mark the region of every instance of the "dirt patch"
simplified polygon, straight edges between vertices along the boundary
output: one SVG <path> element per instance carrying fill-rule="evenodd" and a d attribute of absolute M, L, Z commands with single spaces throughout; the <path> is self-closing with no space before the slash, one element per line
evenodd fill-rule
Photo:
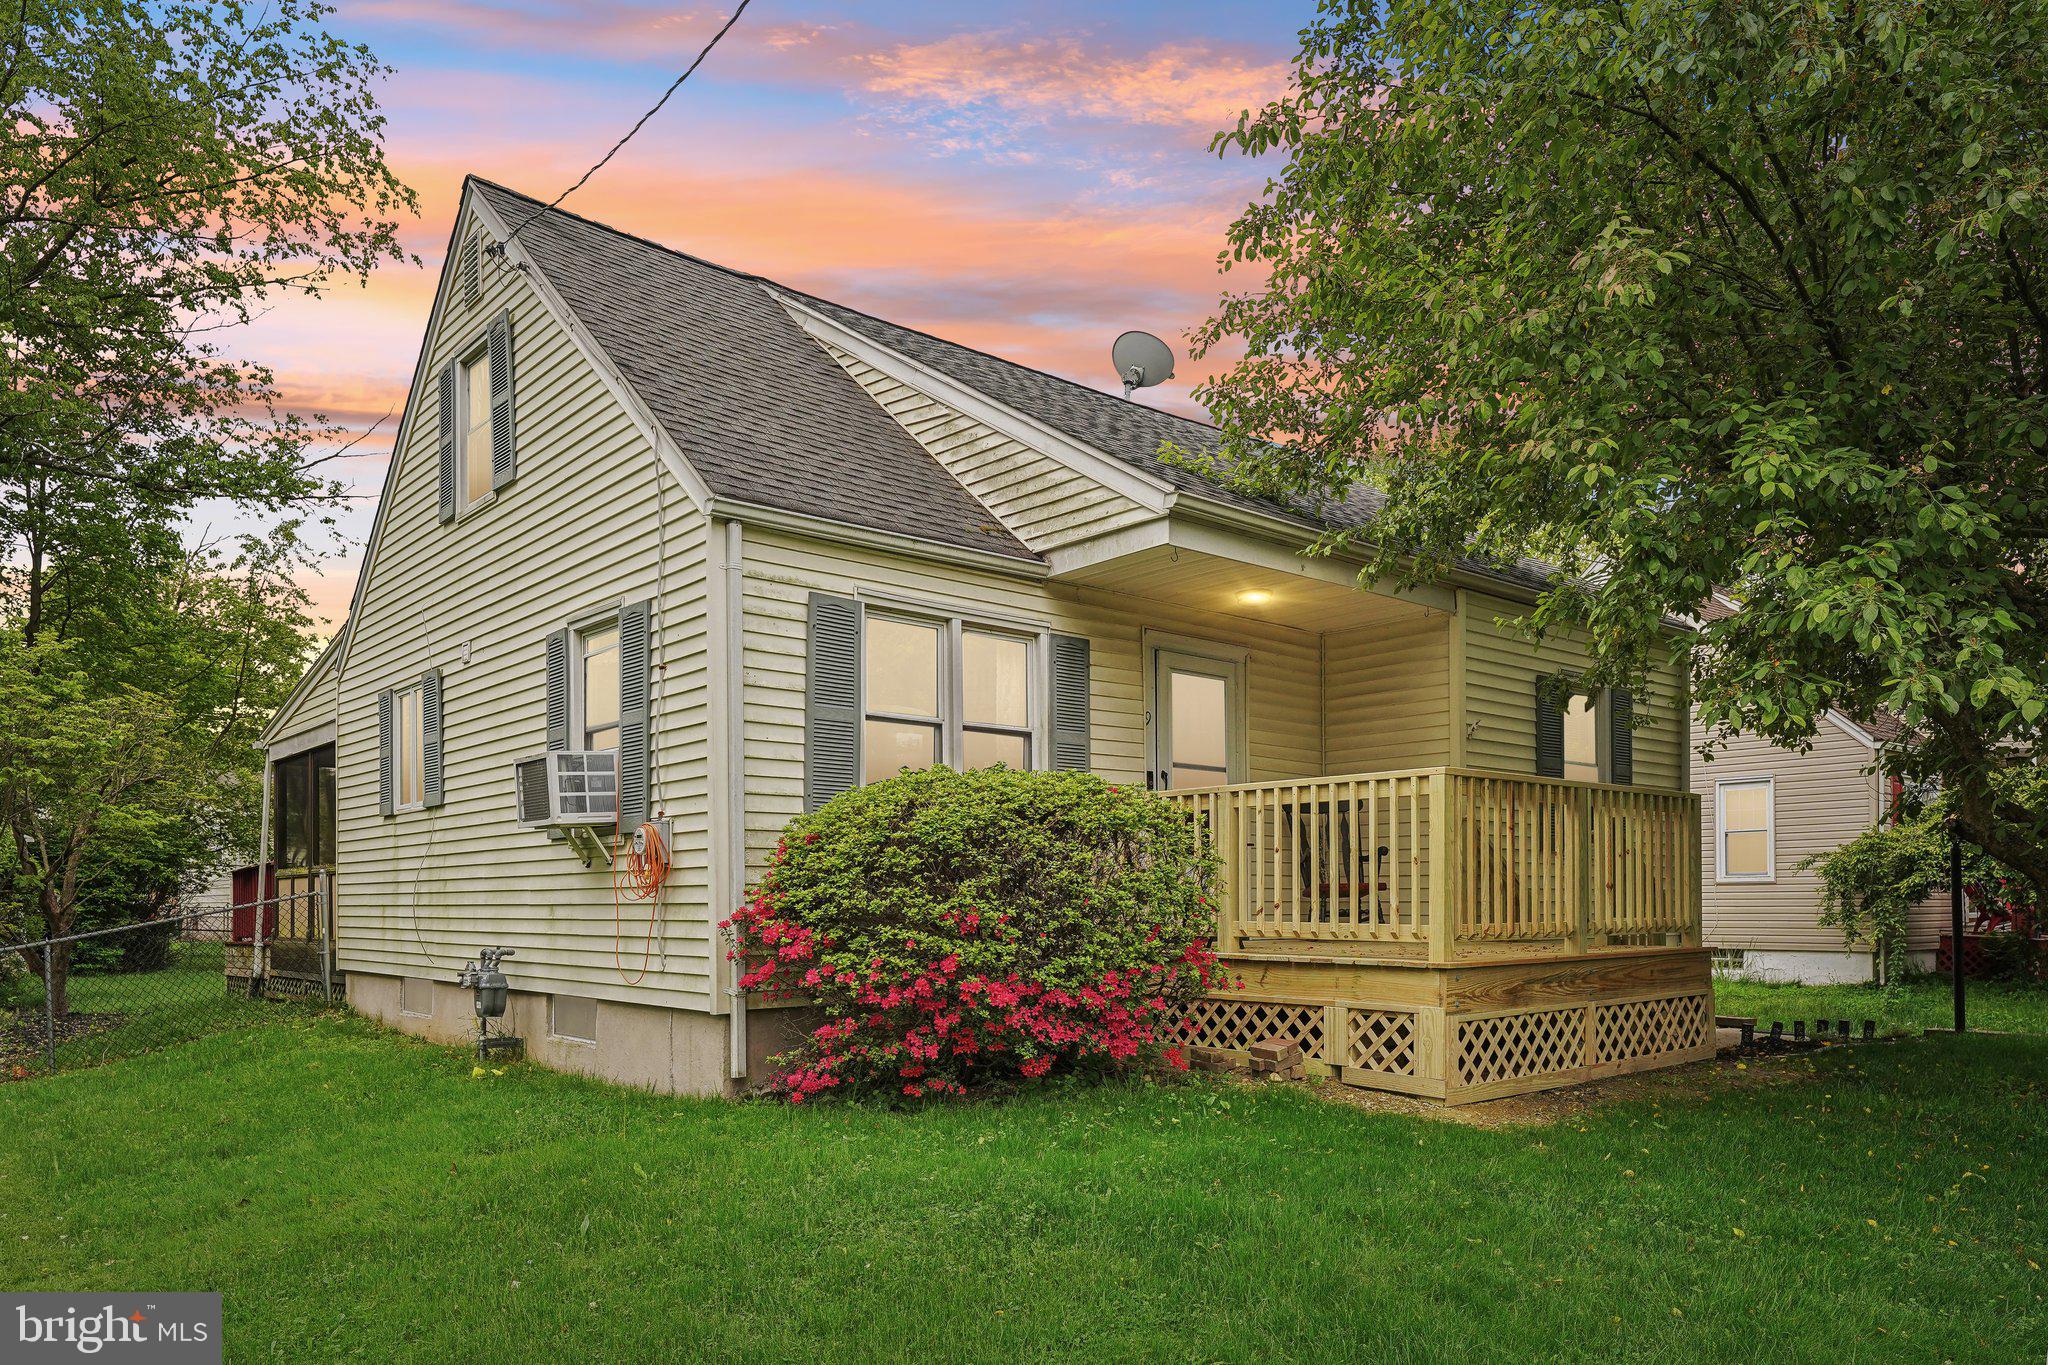
<path fill-rule="evenodd" d="M 1613 1105 L 1639 1101 L 1673 1102 L 1793 1083 L 1809 1078 L 1818 1048 L 1794 1053 L 1760 1054 L 1721 1053 L 1715 1060 L 1459 1106 L 1444 1106 L 1440 1101 L 1354 1087 L 1327 1079 L 1303 1083 L 1326 1101 L 1374 1113 L 1394 1114 L 1489 1129 L 1522 1126 L 1548 1126 L 1583 1116 Z M 1273 1083 L 1244 1078 L 1245 1085 Z"/>
<path fill-rule="evenodd" d="M 0 1014 L 0 1082 L 22 1079 L 40 1073 L 46 1064 L 49 1039 L 47 1022 L 40 1010 L 19 1009 Z M 116 1012 L 87 1013 L 74 1011 L 56 1022 L 56 1040 L 60 1045 L 107 1031 L 120 1023 L 124 1016 Z"/>

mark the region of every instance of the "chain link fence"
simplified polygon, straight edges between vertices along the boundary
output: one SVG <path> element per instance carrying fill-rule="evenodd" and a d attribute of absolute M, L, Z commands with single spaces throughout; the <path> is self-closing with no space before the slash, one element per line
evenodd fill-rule
<path fill-rule="evenodd" d="M 327 927 L 327 899 L 320 887 L 265 901 L 262 906 L 210 907 L 136 923 L 0 947 L 0 1083 L 94 1065 L 239 1027 L 263 1017 L 267 998 L 282 996 L 324 1001 L 336 995 Z M 280 928 L 300 927 L 297 937 L 281 937 Z"/>

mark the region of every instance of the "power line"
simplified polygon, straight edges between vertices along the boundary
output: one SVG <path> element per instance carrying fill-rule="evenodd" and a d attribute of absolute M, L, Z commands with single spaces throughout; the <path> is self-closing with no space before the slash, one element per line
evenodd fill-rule
<path fill-rule="evenodd" d="M 752 1 L 741 0 L 733 13 L 705 45 L 690 64 L 669 86 L 651 108 L 646 111 L 618 141 L 573 184 L 542 208 L 534 211 L 514 228 L 503 243 L 492 244 L 491 250 L 494 254 L 503 252 L 522 230 L 545 212 L 553 209 L 587 182 L 596 172 L 604 167 L 665 105 L 672 96 L 698 68 L 732 28 Z"/>

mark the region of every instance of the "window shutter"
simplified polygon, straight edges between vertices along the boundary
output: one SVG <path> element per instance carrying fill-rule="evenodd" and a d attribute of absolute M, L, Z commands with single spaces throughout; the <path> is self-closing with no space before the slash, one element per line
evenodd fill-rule
<path fill-rule="evenodd" d="M 442 682 L 438 668 L 425 673 L 421 680 L 422 742 L 422 779 L 423 805 L 433 808 L 443 803 L 442 716 Z"/>
<path fill-rule="evenodd" d="M 1564 751 L 1563 704 L 1567 694 L 1565 680 L 1556 675 L 1538 676 L 1535 683 L 1534 720 L 1535 748 L 1535 771 L 1537 775 L 1562 778 L 1564 771 Z"/>
<path fill-rule="evenodd" d="M 453 520 L 457 510 L 457 489 L 456 446 L 460 417 L 457 411 L 457 364 L 451 361 L 442 367 L 438 383 L 439 419 L 438 446 L 439 470 L 439 515 L 442 522 Z"/>
<path fill-rule="evenodd" d="M 1617 784 L 1631 785 L 1633 781 L 1632 739 L 1633 735 L 1633 699 L 1629 692 L 1616 689 L 1609 692 L 1610 753 L 1610 769 L 1608 780 Z"/>
<path fill-rule="evenodd" d="M 1086 771 L 1091 770 L 1090 727 L 1091 646 L 1088 638 L 1055 634 L 1051 639 L 1052 694 L 1052 768 L 1059 770 Z"/>
<path fill-rule="evenodd" d="M 650 725 L 651 665 L 651 602 L 643 601 L 624 605 L 620 615 L 620 641 L 619 830 L 628 832 L 647 820 L 650 814 L 651 760 Z"/>
<path fill-rule="evenodd" d="M 378 798 L 380 815 L 390 817 L 394 812 L 393 724 L 394 694 L 388 689 L 379 693 L 377 699 L 378 746 Z"/>
<path fill-rule="evenodd" d="M 511 483 L 516 475 L 514 408 L 514 369 L 509 312 L 501 312 L 490 325 L 487 339 L 491 385 L 492 489 L 498 490 Z"/>
<path fill-rule="evenodd" d="M 465 242 L 461 250 L 459 261 L 459 270 L 464 303 L 471 305 L 476 303 L 480 295 L 480 243 L 477 237 L 471 236 Z"/>
<path fill-rule="evenodd" d="M 569 749 L 569 632 L 566 628 L 551 633 L 546 640 L 546 745 L 549 750 Z"/>
<path fill-rule="evenodd" d="M 831 799 L 859 784 L 860 767 L 862 606 L 855 600 L 813 592 L 809 599 L 804 786 L 806 811 L 815 810 Z"/>

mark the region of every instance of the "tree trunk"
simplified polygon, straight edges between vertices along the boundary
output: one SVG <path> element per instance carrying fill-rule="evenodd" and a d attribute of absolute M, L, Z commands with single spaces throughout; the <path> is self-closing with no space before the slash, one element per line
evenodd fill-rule
<path fill-rule="evenodd" d="M 68 976 L 72 945 L 68 943 L 52 945 L 44 951 L 48 954 L 49 968 L 48 983 L 51 1013 L 56 1020 L 61 1021 L 67 1019 L 69 1013 L 68 990 Z"/>

